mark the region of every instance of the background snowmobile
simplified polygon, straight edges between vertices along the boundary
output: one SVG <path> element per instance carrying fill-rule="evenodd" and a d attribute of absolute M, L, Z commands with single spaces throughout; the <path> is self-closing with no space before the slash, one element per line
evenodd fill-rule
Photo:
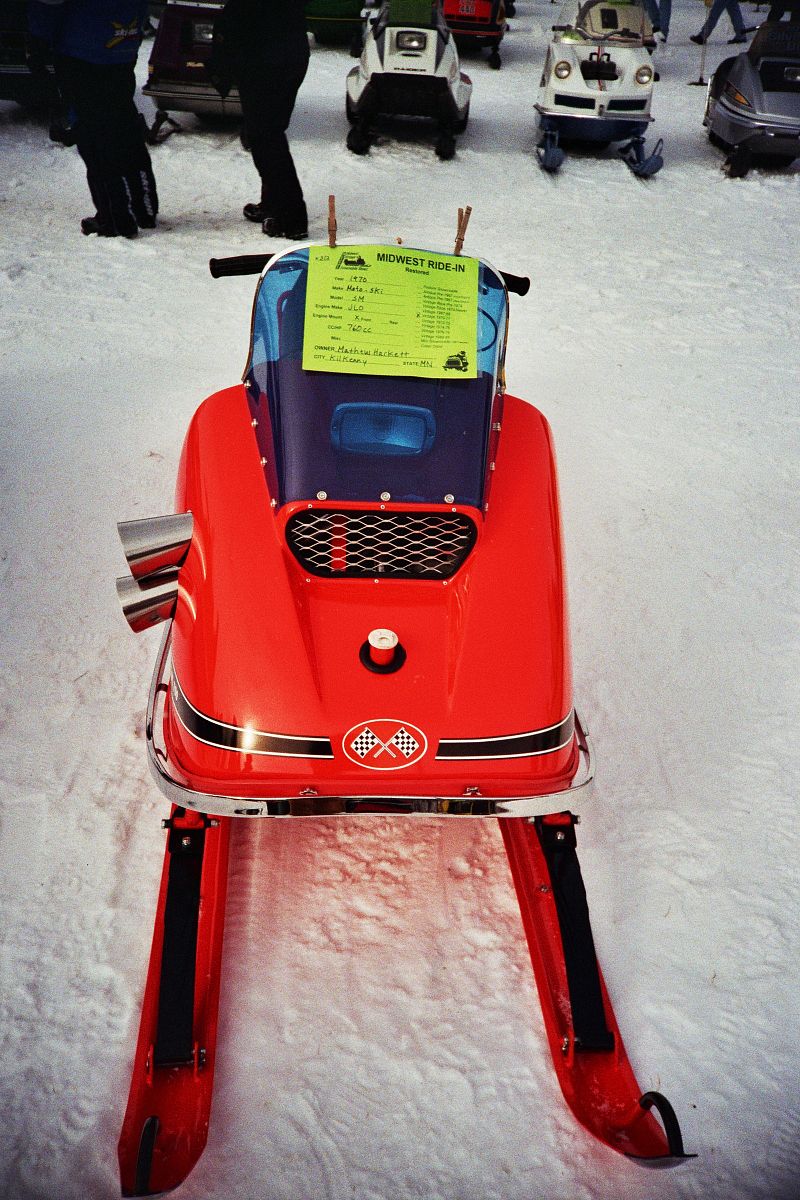
<path fill-rule="evenodd" d="M 460 49 L 476 47 L 489 49 L 489 65 L 496 70 L 501 66 L 499 47 L 506 30 L 506 17 L 513 14 L 513 5 L 501 0 L 444 0 L 444 15 Z"/>
<path fill-rule="evenodd" d="M 743 177 L 753 164 L 776 167 L 789 165 L 800 153 L 800 13 L 795 12 L 792 21 L 768 22 L 759 28 L 749 48 L 741 54 L 727 58 L 719 66 L 709 81 L 703 121 L 711 143 L 729 152 L 725 165 L 730 177 Z"/>
<path fill-rule="evenodd" d="M 275 255 L 211 261 L 215 276 L 260 272 L 244 381 L 204 400 L 189 426 L 178 473 L 176 514 L 119 526 L 131 575 L 117 582 L 125 614 L 136 631 L 166 622 L 148 702 L 146 737 L 151 771 L 173 805 L 128 1107 L 118 1148 L 124 1195 L 169 1190 L 191 1170 L 206 1142 L 213 1082 L 230 827 L 233 818 L 338 816 L 373 812 L 501 819 L 554 1063 L 565 1097 L 581 1123 L 618 1152 L 671 1165 L 685 1156 L 675 1113 L 659 1093 L 640 1095 L 599 970 L 576 851 L 574 806 L 587 794 L 593 771 L 588 737 L 573 705 L 557 488 L 550 427 L 536 408 L 505 393 L 504 366 L 510 290 L 524 295 L 529 285 L 481 260 L 394 245 L 302 246 Z M 448 372 L 449 359 L 464 354 L 469 370 Z M 525 635 L 509 637 L 509 617 Z M 346 334 L 349 313 L 360 334 Z"/>
<path fill-rule="evenodd" d="M 360 53 L 363 39 L 363 24 L 362 11 L 364 4 L 363 0 L 310 0 L 305 9 L 308 29 L 314 36 L 316 42 L 321 45 L 346 45 L 351 47 L 351 52 Z"/>
<path fill-rule="evenodd" d="M 426 117 L 435 120 L 439 130 L 435 146 L 437 155 L 444 160 L 455 154 L 455 135 L 467 127 L 472 86 L 469 77 L 461 71 L 456 45 L 442 13 L 439 0 L 385 0 L 378 15 L 367 23 L 359 66 L 352 69 L 347 76 L 346 113 L 352 127 L 347 138 L 347 147 L 356 154 L 364 154 L 369 150 L 374 122 L 380 116 Z"/>
<path fill-rule="evenodd" d="M 604 146 L 614 142 L 625 142 L 620 153 L 637 176 L 649 177 L 663 166 L 660 140 L 652 154 L 645 153 L 645 133 L 652 118 L 650 112 L 654 75 L 646 43 L 652 39 L 652 26 L 639 0 L 567 0 L 553 29 L 555 36 L 548 50 L 536 104 L 542 137 L 537 153 L 542 167 L 549 172 L 558 170 L 564 159 L 564 143 L 575 142 Z"/>
<path fill-rule="evenodd" d="M 155 102 L 157 110 L 155 132 L 163 125 L 170 111 L 191 112 L 202 116 L 241 117 L 241 110 L 238 89 L 234 85 L 224 99 L 216 89 L 209 74 L 215 18 L 224 5 L 224 0 L 207 0 L 203 3 L 192 3 L 185 0 L 167 0 L 159 22 L 148 65 L 148 80 L 141 91 Z"/>

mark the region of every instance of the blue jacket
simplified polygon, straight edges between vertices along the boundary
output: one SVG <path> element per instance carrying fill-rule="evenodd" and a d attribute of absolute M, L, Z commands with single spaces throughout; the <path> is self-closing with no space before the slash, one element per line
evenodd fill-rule
<path fill-rule="evenodd" d="M 147 13 L 147 0 L 30 0 L 28 8 L 29 29 L 32 35 L 47 42 L 54 54 L 67 56 L 98 64 L 108 64 L 132 62 L 136 60 Z"/>

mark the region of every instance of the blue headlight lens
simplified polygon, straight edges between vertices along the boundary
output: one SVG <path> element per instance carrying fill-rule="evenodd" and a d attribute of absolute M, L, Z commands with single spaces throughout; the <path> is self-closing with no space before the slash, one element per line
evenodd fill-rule
<path fill-rule="evenodd" d="M 374 404 L 347 403 L 336 406 L 331 421 L 331 441 L 334 448 L 348 453 L 378 456 L 419 456 L 430 450 L 434 441 L 436 429 L 433 413 L 425 408 L 392 404 Z"/>

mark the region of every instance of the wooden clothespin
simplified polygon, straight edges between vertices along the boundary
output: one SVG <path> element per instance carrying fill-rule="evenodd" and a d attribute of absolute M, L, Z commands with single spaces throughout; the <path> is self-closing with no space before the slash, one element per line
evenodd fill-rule
<path fill-rule="evenodd" d="M 328 202 L 328 235 L 329 247 L 334 248 L 336 244 L 337 225 L 335 207 L 335 195 L 329 195 Z"/>
<path fill-rule="evenodd" d="M 465 209 L 458 208 L 458 222 L 456 240 L 454 250 L 454 255 L 460 255 L 462 248 L 472 210 L 471 206 L 467 205 Z"/>

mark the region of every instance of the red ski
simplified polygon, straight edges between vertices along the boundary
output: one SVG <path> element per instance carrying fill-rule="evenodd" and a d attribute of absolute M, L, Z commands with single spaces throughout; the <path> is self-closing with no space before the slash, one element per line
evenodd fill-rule
<path fill-rule="evenodd" d="M 169 820 L 166 851 L 128 1105 L 118 1147 L 122 1194 L 130 1197 L 164 1192 L 178 1185 L 190 1171 L 205 1148 L 212 1098 L 226 892 L 230 822 L 175 808 Z"/>
<path fill-rule="evenodd" d="M 660 1159 L 667 1166 L 694 1155 L 685 1155 L 679 1124 L 670 1103 L 659 1092 L 641 1092 L 631 1068 L 596 957 L 586 897 L 576 851 L 575 816 L 568 812 L 529 819 L 510 818 L 499 821 L 519 901 L 554 1065 L 567 1103 L 583 1126 L 613 1149 L 638 1159 Z M 663 1129 L 652 1114 L 653 1107 L 661 1114 Z"/>

